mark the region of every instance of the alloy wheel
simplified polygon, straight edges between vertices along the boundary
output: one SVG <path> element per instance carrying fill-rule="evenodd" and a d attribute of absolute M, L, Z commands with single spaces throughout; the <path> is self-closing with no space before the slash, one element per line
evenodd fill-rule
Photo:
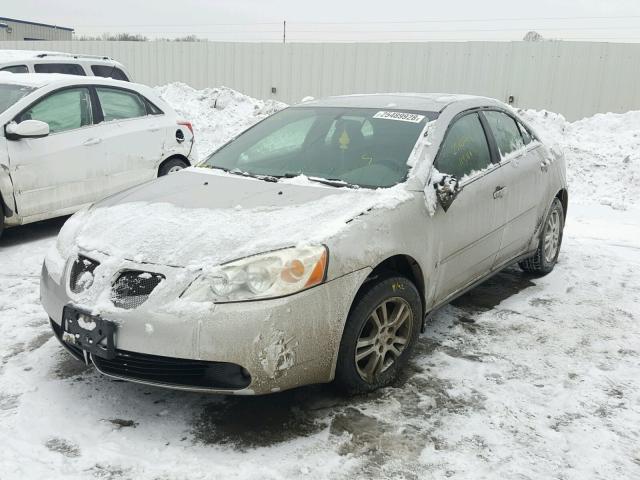
<path fill-rule="evenodd" d="M 545 227 L 544 235 L 543 254 L 544 252 L 545 261 L 549 263 L 553 262 L 558 252 L 560 235 L 561 221 L 559 211 L 555 208 L 550 214 Z"/>
<path fill-rule="evenodd" d="M 372 383 L 398 359 L 409 343 L 414 320 L 411 308 L 407 301 L 399 297 L 392 297 L 379 304 L 372 312 L 363 326 L 357 341 L 355 352 L 355 361 L 357 372 L 363 380 Z"/>

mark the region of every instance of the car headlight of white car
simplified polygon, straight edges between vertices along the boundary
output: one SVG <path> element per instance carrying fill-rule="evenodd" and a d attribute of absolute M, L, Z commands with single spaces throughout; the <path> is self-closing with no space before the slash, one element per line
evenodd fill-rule
<path fill-rule="evenodd" d="M 204 302 L 208 301 L 222 303 L 282 297 L 310 288 L 324 282 L 328 263 L 328 252 L 326 246 L 310 246 L 289 248 L 265 253 L 241 259 L 222 265 L 215 270 L 201 275 L 185 290 L 181 297 L 187 300 Z"/>

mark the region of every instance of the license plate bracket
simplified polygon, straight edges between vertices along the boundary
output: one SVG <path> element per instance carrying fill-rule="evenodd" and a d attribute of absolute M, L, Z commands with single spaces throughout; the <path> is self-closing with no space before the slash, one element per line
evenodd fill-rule
<path fill-rule="evenodd" d="M 112 359 L 116 357 L 115 344 L 115 338 L 116 324 L 103 319 L 97 315 L 93 315 L 87 312 L 72 306 L 65 306 L 63 310 L 62 325 L 63 334 L 62 339 L 91 354 L 107 359 Z"/>

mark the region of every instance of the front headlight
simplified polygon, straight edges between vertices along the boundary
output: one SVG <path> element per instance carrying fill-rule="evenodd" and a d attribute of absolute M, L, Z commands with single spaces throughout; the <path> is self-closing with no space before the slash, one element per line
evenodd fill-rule
<path fill-rule="evenodd" d="M 289 248 L 257 255 L 228 263 L 215 270 L 201 275 L 182 293 L 182 298 L 193 301 L 232 302 L 280 297 L 298 292 L 322 283 L 325 279 L 328 260 L 328 252 L 325 246 L 313 246 L 311 247 Z"/>

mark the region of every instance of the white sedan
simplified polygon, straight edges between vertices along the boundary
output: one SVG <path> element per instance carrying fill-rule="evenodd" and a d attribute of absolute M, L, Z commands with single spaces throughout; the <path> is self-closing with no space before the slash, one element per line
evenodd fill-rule
<path fill-rule="evenodd" d="M 89 204 L 127 188 L 191 165 L 197 159 L 192 126 L 189 122 L 180 120 L 174 110 L 150 88 L 139 84 L 100 78 L 55 74 L 22 74 L 0 73 L 0 235 L 4 226 L 13 226 L 72 213 Z"/>

